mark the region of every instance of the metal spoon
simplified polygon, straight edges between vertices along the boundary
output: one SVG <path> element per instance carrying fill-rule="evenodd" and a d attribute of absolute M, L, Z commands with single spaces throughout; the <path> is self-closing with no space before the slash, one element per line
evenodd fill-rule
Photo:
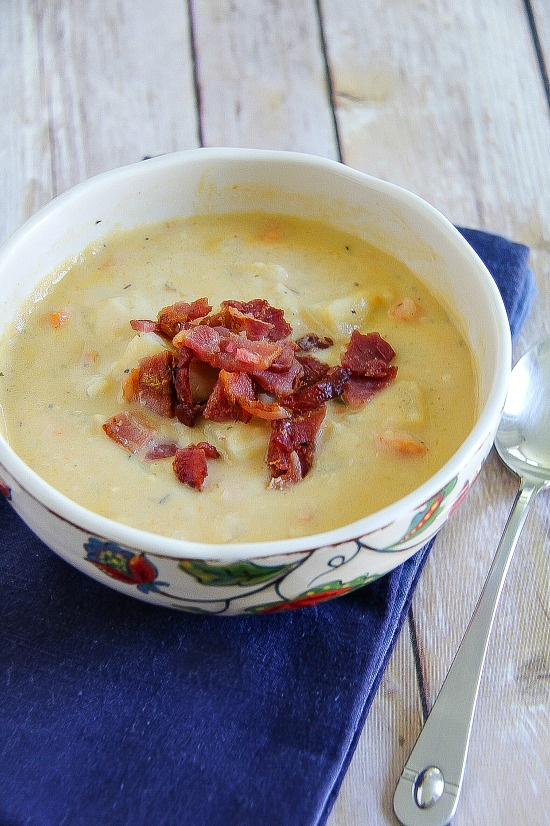
<path fill-rule="evenodd" d="M 504 581 L 530 502 L 539 491 L 550 486 L 550 338 L 536 345 L 521 358 L 512 372 L 506 403 L 495 441 L 495 446 L 502 460 L 520 479 L 519 489 L 480 598 L 449 672 L 402 773 L 394 794 L 394 811 L 403 826 L 446 826 L 455 814 L 459 798 L 480 681 L 491 628 Z"/>

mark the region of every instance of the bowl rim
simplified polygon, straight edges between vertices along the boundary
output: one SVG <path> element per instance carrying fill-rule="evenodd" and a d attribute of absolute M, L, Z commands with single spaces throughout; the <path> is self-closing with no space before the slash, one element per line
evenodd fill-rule
<path fill-rule="evenodd" d="M 498 359 L 487 394 L 487 399 L 472 429 L 461 445 L 442 467 L 414 490 L 380 510 L 330 531 L 287 539 L 234 543 L 200 543 L 144 531 L 100 515 L 74 501 L 51 485 L 21 459 L 0 432 L 0 465 L 29 496 L 55 516 L 83 531 L 159 557 L 181 559 L 244 559 L 269 557 L 302 552 L 355 540 L 385 527 L 405 512 L 411 513 L 440 491 L 494 435 L 506 396 L 511 366 L 511 335 L 506 311 L 496 283 L 484 263 L 452 223 L 437 209 L 418 195 L 398 185 L 355 169 L 339 161 L 301 152 L 277 150 L 222 147 L 184 149 L 111 169 L 82 181 L 54 198 L 20 226 L 0 248 L 1 267 L 34 230 L 60 208 L 69 205 L 91 190 L 113 182 L 121 183 L 152 170 L 179 166 L 200 157 L 208 161 L 239 160 L 293 164 L 337 173 L 367 184 L 369 189 L 384 194 L 392 194 L 430 222 L 476 270 L 493 308 L 497 323 Z"/>

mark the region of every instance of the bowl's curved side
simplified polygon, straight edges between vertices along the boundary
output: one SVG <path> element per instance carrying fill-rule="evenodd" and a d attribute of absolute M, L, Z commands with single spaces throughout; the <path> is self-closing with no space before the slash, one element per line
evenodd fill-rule
<path fill-rule="evenodd" d="M 404 512 L 401 518 L 367 534 L 331 544 L 310 547 L 302 551 L 251 556 L 228 552 L 219 558 L 175 557 L 165 553 L 149 553 L 141 547 L 117 541 L 108 533 L 102 535 L 91 532 L 46 507 L 44 503 L 36 499 L 0 464 L 0 492 L 32 530 L 50 549 L 83 573 L 123 593 L 157 605 L 195 613 L 222 615 L 267 614 L 305 607 L 344 595 L 388 573 L 411 557 L 430 540 L 461 503 L 476 477 L 493 441 L 489 439 L 456 476 L 411 514 Z"/>
<path fill-rule="evenodd" d="M 326 534 L 286 541 L 219 547 L 170 539 L 140 532 L 91 513 L 60 494 L 25 465 L 0 435 L 0 475 L 12 490 L 12 505 L 47 544 L 79 568 L 124 591 L 158 603 L 182 607 L 189 595 L 208 587 L 213 601 L 219 603 L 222 587 L 211 570 L 217 561 L 268 567 L 275 558 L 298 554 L 309 561 L 262 582 L 256 596 L 223 596 L 224 613 L 256 609 L 271 587 L 273 601 L 286 604 L 305 599 L 313 587 L 325 588 L 319 598 L 327 598 L 330 583 L 316 564 L 328 548 L 344 560 L 338 571 L 336 591 L 349 588 L 362 577 L 370 578 L 386 573 L 421 547 L 448 517 L 469 488 L 491 446 L 505 398 L 511 359 L 511 343 L 505 311 L 493 279 L 467 242 L 439 212 L 413 194 L 332 161 L 294 153 L 253 150 L 214 149 L 183 152 L 152 159 L 97 176 L 62 195 L 17 231 L 0 253 L 0 327 L 13 320 L 18 306 L 30 295 L 40 279 L 90 244 L 101 244 L 106 233 L 172 217 L 206 211 L 268 209 L 328 219 L 402 258 L 421 278 L 439 292 L 454 309 L 480 364 L 480 416 L 470 436 L 446 465 L 415 492 L 374 515 Z M 99 552 L 95 541 L 123 549 L 119 578 L 108 565 L 91 558 Z M 142 562 L 131 563 L 138 581 L 123 571 L 125 554 L 136 555 Z M 207 566 L 202 582 L 191 562 Z M 152 573 L 143 562 L 148 559 L 160 574 L 147 582 Z M 161 594 L 159 582 L 169 582 L 168 594 Z M 335 572 L 334 555 L 327 575 Z"/>

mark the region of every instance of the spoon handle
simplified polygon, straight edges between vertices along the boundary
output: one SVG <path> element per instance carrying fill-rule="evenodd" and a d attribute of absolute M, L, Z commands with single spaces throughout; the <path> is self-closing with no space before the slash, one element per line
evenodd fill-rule
<path fill-rule="evenodd" d="M 446 678 L 400 777 L 394 796 L 394 810 L 400 822 L 406 826 L 444 826 L 449 823 L 455 813 L 460 792 L 483 665 L 493 621 L 507 571 L 532 498 L 542 486 L 522 481 L 484 586 L 471 620 Z"/>

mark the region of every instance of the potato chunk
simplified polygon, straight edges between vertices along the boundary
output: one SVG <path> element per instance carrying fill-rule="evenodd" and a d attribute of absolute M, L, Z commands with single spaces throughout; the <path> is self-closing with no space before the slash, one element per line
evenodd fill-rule
<path fill-rule="evenodd" d="M 133 336 L 126 347 L 120 358 L 113 363 L 109 371 L 110 375 L 114 378 L 120 380 L 127 371 L 137 367 L 141 359 L 158 353 L 169 346 L 167 341 L 154 333 L 140 333 Z"/>
<path fill-rule="evenodd" d="M 304 310 L 303 315 L 307 321 L 322 330 L 326 334 L 339 338 L 344 338 L 350 335 L 352 331 L 363 326 L 371 310 L 371 303 L 368 297 L 363 293 L 354 293 L 354 294 L 341 297 L 330 302 L 314 305 Z"/>
<path fill-rule="evenodd" d="M 422 390 L 416 382 L 403 380 L 398 381 L 386 388 L 379 402 L 385 413 L 385 420 L 388 425 L 399 428 L 406 428 L 414 426 L 421 426 L 425 420 L 425 411 Z"/>

